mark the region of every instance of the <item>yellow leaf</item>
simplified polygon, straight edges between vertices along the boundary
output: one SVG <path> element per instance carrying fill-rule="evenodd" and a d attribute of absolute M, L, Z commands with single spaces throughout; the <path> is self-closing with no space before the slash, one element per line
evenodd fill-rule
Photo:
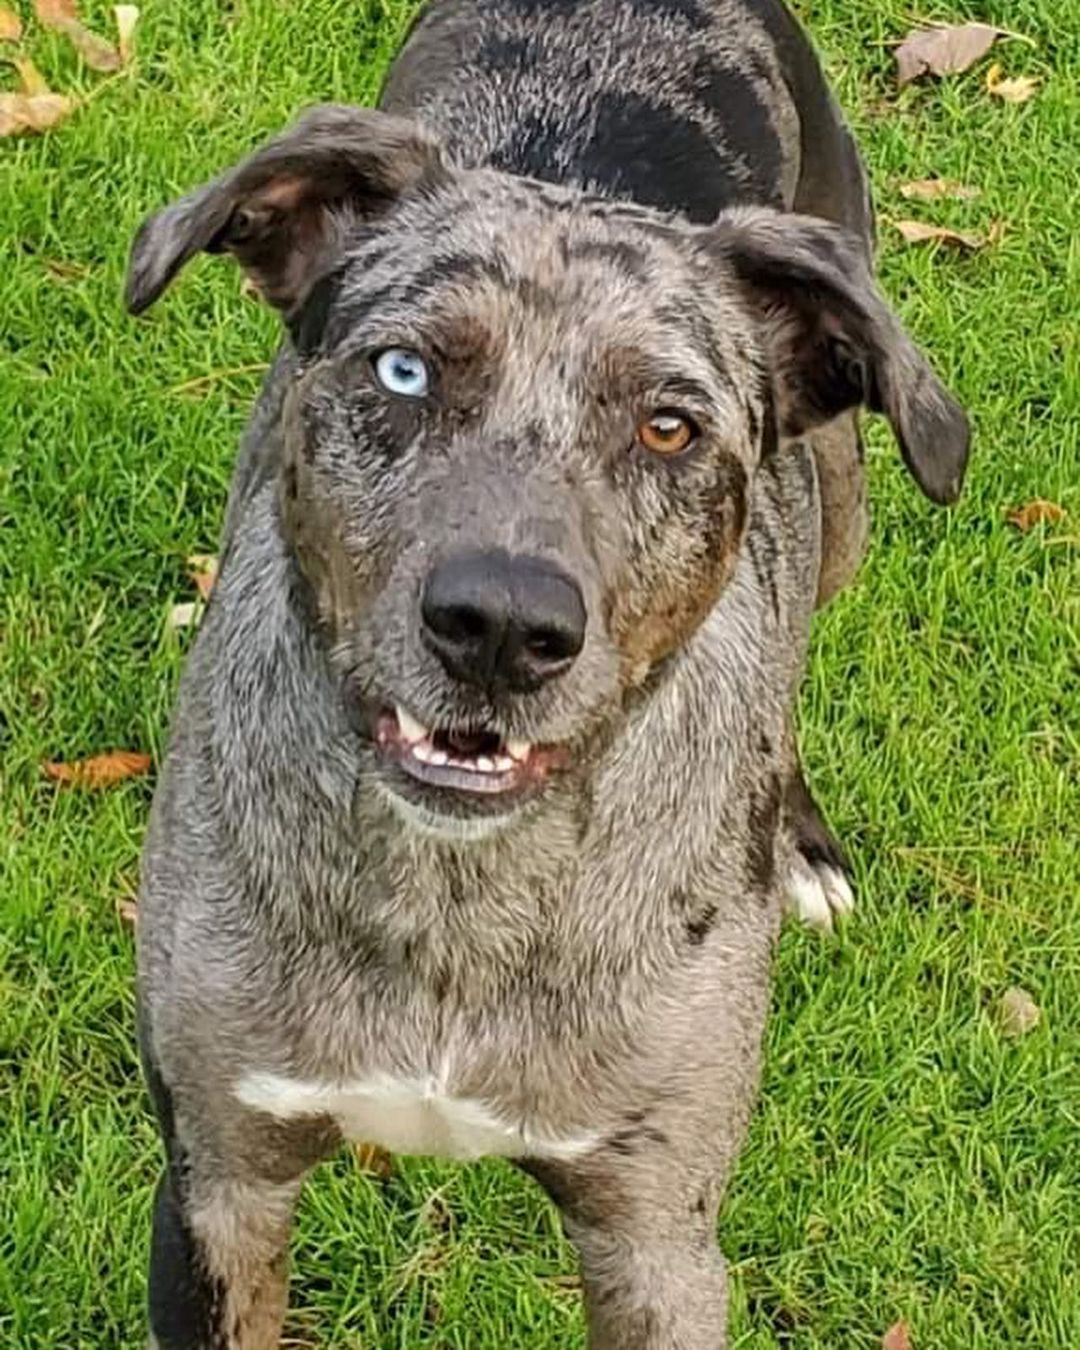
<path fill-rule="evenodd" d="M 17 43 L 22 35 L 22 24 L 19 16 L 4 6 L 0 6 L 0 41 L 6 42 Z"/>
<path fill-rule="evenodd" d="M 20 92 L 32 98 L 51 93 L 46 81 L 29 57 L 15 57 L 12 63 L 18 75 Z"/>
<path fill-rule="evenodd" d="M 125 66 L 129 65 L 134 53 L 134 31 L 140 15 L 138 6 L 127 4 L 115 5 L 113 10 L 117 31 L 117 42 L 120 61 Z"/>
<path fill-rule="evenodd" d="M 95 789 L 107 787 L 129 778 L 146 774 L 150 770 L 152 763 L 151 756 L 141 752 L 119 750 L 73 762 L 45 762 L 42 769 L 49 779 L 62 785 Z"/>
<path fill-rule="evenodd" d="M 188 575 L 195 585 L 202 600 L 208 600 L 217 578 L 218 560 L 214 555 L 192 555 L 187 558 Z"/>
<path fill-rule="evenodd" d="M 353 1151 L 358 1168 L 362 1171 L 373 1175 L 385 1181 L 393 1174 L 393 1155 L 377 1144 L 363 1143 L 354 1144 Z"/>
<path fill-rule="evenodd" d="M 1021 76 L 1013 78 L 1004 78 L 1001 64 L 995 63 L 990 67 L 986 77 L 986 88 L 991 95 L 1010 103 L 1022 103 L 1031 99 L 1037 91 L 1038 82 L 1034 77 Z"/>
<path fill-rule="evenodd" d="M 31 96 L 19 93 L 0 93 L 0 137 L 22 134 L 42 133 L 49 130 L 69 116 L 74 107 L 74 100 L 63 95 L 48 93 Z"/>
<path fill-rule="evenodd" d="M 931 178 L 902 184 L 899 188 L 900 195 L 907 199 L 924 200 L 952 199 L 963 200 L 971 200 L 981 196 L 981 191 L 978 187 L 970 186 L 948 179 Z"/>
<path fill-rule="evenodd" d="M 1037 1026 L 1041 1018 L 1041 1010 L 1027 991 L 1019 987 L 1011 987 L 1002 997 L 999 1009 L 999 1017 L 1002 1033 L 1007 1036 L 1018 1037 L 1026 1034 Z"/>

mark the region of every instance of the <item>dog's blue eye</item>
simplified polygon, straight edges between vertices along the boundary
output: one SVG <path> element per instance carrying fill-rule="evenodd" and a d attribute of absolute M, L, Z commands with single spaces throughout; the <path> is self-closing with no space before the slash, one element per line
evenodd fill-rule
<path fill-rule="evenodd" d="M 379 383 L 389 392 L 402 397 L 421 398 L 429 391 L 429 377 L 427 367 L 423 359 L 417 352 L 403 348 L 388 348 L 374 359 L 374 370 Z"/>

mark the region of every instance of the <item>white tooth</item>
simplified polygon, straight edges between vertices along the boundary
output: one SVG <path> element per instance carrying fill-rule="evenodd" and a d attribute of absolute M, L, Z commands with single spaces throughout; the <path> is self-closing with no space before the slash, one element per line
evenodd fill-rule
<path fill-rule="evenodd" d="M 448 757 L 446 753 L 437 749 L 432 749 L 427 756 L 427 762 L 434 766 L 439 767 L 446 765 L 448 761 Z"/>
<path fill-rule="evenodd" d="M 527 758 L 531 749 L 531 742 L 523 739 L 509 739 L 506 743 L 506 748 L 509 754 L 513 759 L 520 760 Z"/>
<path fill-rule="evenodd" d="M 503 773 L 510 771 L 514 766 L 514 761 L 509 755 L 498 755 L 495 760 L 495 767 L 498 772 Z"/>
<path fill-rule="evenodd" d="M 430 762 L 432 757 L 433 751 L 429 743 L 425 740 L 420 740 L 415 743 L 410 745 L 410 751 L 413 756 L 423 762 Z"/>
<path fill-rule="evenodd" d="M 400 730 L 403 738 L 410 742 L 427 740 L 429 734 L 427 728 L 399 705 L 394 705 Z"/>
<path fill-rule="evenodd" d="M 490 773 L 494 771 L 495 765 L 493 760 L 486 756 L 480 756 L 476 761 L 476 766 L 481 772 Z"/>

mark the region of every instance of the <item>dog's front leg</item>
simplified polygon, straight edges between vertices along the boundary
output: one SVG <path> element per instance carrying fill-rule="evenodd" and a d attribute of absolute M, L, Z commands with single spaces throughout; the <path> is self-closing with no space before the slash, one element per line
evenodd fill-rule
<path fill-rule="evenodd" d="M 155 1196 L 149 1279 L 150 1350 L 273 1350 L 278 1346 L 287 1297 L 287 1247 L 293 1209 L 300 1184 L 217 1179 L 211 1182 L 194 1159 L 176 1159 L 165 1169 Z"/>
<path fill-rule="evenodd" d="M 541 1182 L 561 1207 L 566 1232 L 580 1256 L 588 1332 L 588 1350 L 726 1350 L 727 1298 L 727 1268 L 716 1241 L 717 1187 L 713 1184 L 694 1185 L 674 1174 L 669 1188 L 646 1180 L 637 1194 L 633 1165 L 612 1184 L 593 1170 L 565 1172 L 561 1166 L 530 1162 L 525 1168 Z"/>

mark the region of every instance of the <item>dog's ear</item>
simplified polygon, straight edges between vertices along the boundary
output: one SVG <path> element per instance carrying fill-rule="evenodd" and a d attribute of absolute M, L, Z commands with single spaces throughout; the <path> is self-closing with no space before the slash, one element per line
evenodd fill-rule
<path fill-rule="evenodd" d="M 335 241 L 343 223 L 375 217 L 391 208 L 396 199 L 421 185 L 434 184 L 444 175 L 438 142 L 414 122 L 369 109 L 329 105 L 311 109 L 294 125 L 226 174 L 151 216 L 140 228 L 132 247 L 125 297 L 130 312 L 140 313 L 156 300 L 185 263 L 199 251 L 233 253 L 264 298 L 289 317 L 332 259 Z"/>
<path fill-rule="evenodd" d="M 709 247 L 733 269 L 759 316 L 773 375 L 781 434 L 794 437 L 858 404 L 885 414 L 895 433 L 905 463 L 924 493 L 936 503 L 952 503 L 959 496 L 967 461 L 970 435 L 967 417 L 930 368 L 877 288 L 862 242 L 842 228 L 814 218 L 763 209 L 739 209 L 723 213 L 709 231 Z"/>

